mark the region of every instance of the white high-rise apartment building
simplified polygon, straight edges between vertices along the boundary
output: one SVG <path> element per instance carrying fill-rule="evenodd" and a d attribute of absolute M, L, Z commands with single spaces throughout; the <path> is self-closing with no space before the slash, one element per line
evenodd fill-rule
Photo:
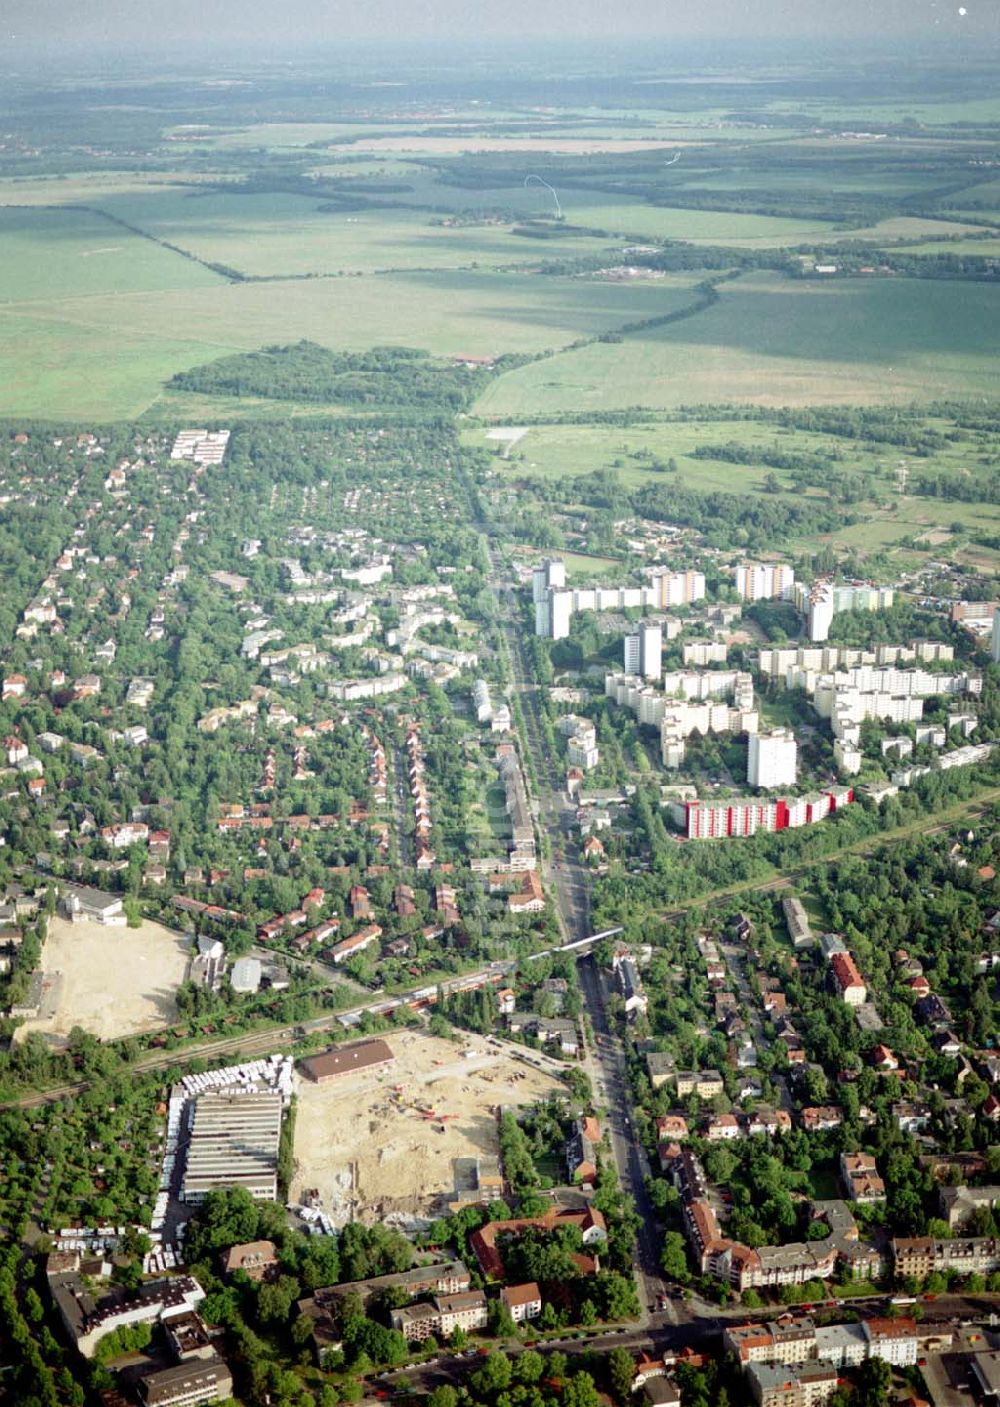
<path fill-rule="evenodd" d="M 748 763 L 748 781 L 751 786 L 766 789 L 793 786 L 796 780 L 797 760 L 797 742 L 791 729 L 781 728 L 765 733 L 750 733 L 749 738 Z"/>
<path fill-rule="evenodd" d="M 661 570 L 653 573 L 651 581 L 655 596 L 654 604 L 659 608 L 688 605 L 704 598 L 706 590 L 705 575 L 701 572 L 692 570 L 682 571 L 669 571 Z"/>
<path fill-rule="evenodd" d="M 819 582 L 814 585 L 809 595 L 808 608 L 808 631 L 810 640 L 814 642 L 824 642 L 828 637 L 834 614 L 834 588 L 831 582 Z"/>
<path fill-rule="evenodd" d="M 991 647 L 992 658 L 996 662 L 1000 662 L 1000 610 L 994 615 L 992 628 Z"/>
<path fill-rule="evenodd" d="M 658 680 L 662 672 L 662 644 L 663 634 L 661 625 L 657 622 L 640 622 L 637 632 L 626 636 L 624 642 L 624 665 L 626 674 L 634 675 L 651 680 Z"/>
<path fill-rule="evenodd" d="M 536 634 L 556 640 L 569 636 L 571 618 L 573 613 L 574 593 L 569 589 L 549 588 L 544 599 L 536 605 Z"/>
<path fill-rule="evenodd" d="M 786 564 L 748 563 L 737 566 L 735 573 L 735 587 L 742 599 L 750 601 L 781 598 L 794 584 L 794 569 Z"/>
<path fill-rule="evenodd" d="M 565 563 L 558 559 L 547 559 L 539 566 L 535 567 L 532 578 L 533 601 L 536 606 L 545 599 L 547 593 L 550 588 L 564 588 L 566 580 Z"/>

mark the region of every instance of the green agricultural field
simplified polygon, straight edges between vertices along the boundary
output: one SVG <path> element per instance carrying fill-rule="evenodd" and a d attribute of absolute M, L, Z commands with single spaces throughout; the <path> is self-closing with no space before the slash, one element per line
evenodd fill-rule
<path fill-rule="evenodd" d="M 458 268 L 479 264 L 491 267 L 538 262 L 541 258 L 574 257 L 599 251 L 602 245 L 592 238 L 568 234 L 544 241 L 515 237 L 505 225 L 452 228 L 432 223 L 432 213 L 407 207 L 324 211 L 321 198 L 276 193 L 247 195 L 212 192 L 125 197 L 108 201 L 105 206 L 118 217 L 211 263 L 221 264 L 254 278 L 293 277 L 403 269 Z"/>
<path fill-rule="evenodd" d="M 118 418 L 140 414 L 161 399 L 163 384 L 172 374 L 224 354 L 304 338 L 335 348 L 357 350 L 388 343 L 416 346 L 443 355 L 497 355 L 555 349 L 643 317 L 668 313 L 691 302 L 691 275 L 643 287 L 559 278 L 528 278 L 514 274 L 447 273 L 236 284 L 217 281 L 204 288 L 40 300 L 0 305 L 0 381 L 8 414 Z M 165 403 L 176 411 L 180 400 L 171 395 Z"/>
<path fill-rule="evenodd" d="M 843 231 L 836 236 L 838 241 L 862 240 L 868 243 L 881 243 L 896 248 L 902 241 L 913 240 L 944 241 L 978 232 L 984 227 L 972 223 L 904 216 L 887 217 L 874 225 Z M 920 244 L 917 249 L 930 247 Z"/>
<path fill-rule="evenodd" d="M 478 402 L 479 413 L 506 418 L 560 411 L 603 410 L 640 406 L 655 409 L 728 400 L 766 405 L 900 402 L 996 394 L 995 358 L 1000 340 L 1000 289 L 992 285 L 904 280 L 813 282 L 754 273 L 722 288 L 719 302 L 701 314 L 665 327 L 649 329 L 615 344 L 597 344 L 512 371 L 490 386 Z"/>
<path fill-rule="evenodd" d="M 22 302 L 35 298 L 78 298 L 93 295 L 123 295 L 147 291 L 197 289 L 221 285 L 221 278 L 201 266 L 132 233 L 95 214 L 73 209 L 1 209 L 0 214 L 0 303 Z"/>
<path fill-rule="evenodd" d="M 917 255 L 948 254 L 979 256 L 985 258 L 996 258 L 1000 251 L 1000 230 L 995 237 L 982 239 L 934 240 L 914 245 L 901 247 L 901 252 Z"/>
<path fill-rule="evenodd" d="M 31 317 L 0 307 L 0 398 L 5 416 L 55 419 L 85 423 L 134 418 L 151 402 L 164 380 L 179 368 L 195 365 L 213 353 L 207 341 L 183 341 L 179 334 L 171 337 L 129 321 L 126 310 L 134 306 L 128 295 L 121 298 L 117 325 L 100 326 Z M 214 345 L 214 355 L 222 355 L 233 348 L 221 342 Z"/>
<path fill-rule="evenodd" d="M 707 170 L 677 183 L 684 193 L 696 194 L 702 191 L 741 191 L 764 187 L 767 191 L 790 195 L 834 192 L 844 195 L 855 193 L 883 198 L 888 195 L 897 197 L 933 188 L 937 179 L 933 173 L 902 171 L 898 173 L 882 171 L 876 173 L 855 169 L 847 163 L 822 163 L 817 160 L 813 168 L 785 170 L 778 168 L 768 170 L 765 177 L 755 170 L 741 167 L 735 162 L 733 172 L 723 173 Z"/>
<path fill-rule="evenodd" d="M 568 189 L 559 191 L 559 199 L 568 222 L 627 236 L 653 240 L 675 239 L 700 244 L 721 244 L 733 247 L 756 248 L 775 248 L 823 239 L 834 233 L 835 227 L 830 222 L 818 219 L 795 219 L 726 211 L 695 210 L 673 207 L 658 207 L 634 201 L 620 200 L 592 192 Z"/>
<path fill-rule="evenodd" d="M 971 201 L 980 202 L 993 207 L 1000 207 L 1000 180 L 991 180 L 968 186 L 952 197 L 956 207 Z"/>
<path fill-rule="evenodd" d="M 102 205 L 106 199 L 131 194 L 177 194 L 178 187 L 193 188 L 208 177 L 197 172 L 165 171 L 156 173 L 91 171 L 60 176 L 0 177 L 0 207 Z"/>
<path fill-rule="evenodd" d="M 975 98 L 963 100 L 941 101 L 914 96 L 903 101 L 889 98 L 852 99 L 840 98 L 835 104 L 809 98 L 795 100 L 794 109 L 797 113 L 807 113 L 815 119 L 834 124 L 841 124 L 844 129 L 864 128 L 877 132 L 881 124 L 916 121 L 927 127 L 949 127 L 956 124 L 977 124 L 994 125 L 1000 122 L 1000 104 L 995 98 Z M 782 115 L 790 106 L 784 100 L 767 104 L 770 112 Z"/>

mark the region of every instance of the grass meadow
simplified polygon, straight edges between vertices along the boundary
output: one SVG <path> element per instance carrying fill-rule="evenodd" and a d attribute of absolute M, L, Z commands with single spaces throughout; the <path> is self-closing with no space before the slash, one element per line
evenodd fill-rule
<path fill-rule="evenodd" d="M 819 285 L 756 272 L 723 287 L 717 305 L 684 321 L 600 344 L 589 339 L 687 306 L 699 272 L 632 284 L 534 273 L 542 261 L 619 258 L 622 243 L 676 240 L 756 251 L 808 245 L 827 248 L 855 238 L 913 249 L 996 254 L 1000 238 L 969 239 L 979 220 L 961 201 L 1000 202 L 989 170 L 964 166 L 969 187 L 952 191 L 948 218 L 930 219 L 890 202 L 940 189 L 965 143 L 938 141 L 933 126 L 996 119 L 996 104 L 977 96 L 956 103 L 914 102 L 925 130 L 874 143 L 814 130 L 834 107 L 808 91 L 797 104 L 756 89 L 740 98 L 714 84 L 696 93 L 650 78 L 637 81 L 628 104 L 502 108 L 464 102 L 414 115 L 373 102 L 370 120 L 327 121 L 332 109 L 286 99 L 271 107 L 174 108 L 161 126 L 156 168 L 0 178 L 0 414 L 90 419 L 272 415 L 276 403 L 176 395 L 164 389 L 173 373 L 224 354 L 302 338 L 353 351 L 393 342 L 445 355 L 553 354 L 494 381 L 479 401 L 479 413 L 511 421 L 565 411 L 659 410 L 716 402 L 775 404 L 870 403 L 994 395 L 1000 293 L 988 283 L 841 280 Z M 538 168 L 552 176 L 568 225 L 604 231 L 597 238 L 557 227 L 551 240 L 518 237 L 507 224 L 446 226 L 442 216 L 500 208 L 518 218 L 550 214 L 552 195 L 523 177 Z M 607 452 L 599 429 L 593 442 L 548 439 L 534 429 L 504 469 L 542 473 L 584 472 Z M 379 180 L 412 188 L 385 192 L 377 208 L 323 210 L 324 193 L 238 192 L 243 177 L 267 183 L 269 166 L 283 184 L 316 172 L 347 195 L 356 179 L 377 199 Z M 687 459 L 680 434 L 675 456 L 682 481 L 759 489 L 759 471 Z M 732 190 L 739 206 L 758 190 L 779 214 L 660 206 L 644 200 Z M 896 120 L 896 106 L 872 96 L 836 108 L 844 128 Z M 873 214 L 863 229 L 832 218 L 821 198 L 834 190 Z M 620 473 L 640 482 L 647 471 L 626 455 Z M 659 442 L 661 427 L 638 427 L 629 436 Z M 469 187 L 449 183 L 448 163 L 454 160 Z M 233 283 L 207 264 L 236 270 L 249 281 Z M 329 408 L 294 404 L 282 412 L 313 414 Z M 139 234 L 101 217 L 100 210 L 129 223 Z"/>
<path fill-rule="evenodd" d="M 294 277 L 404 269 L 452 268 L 479 264 L 491 267 L 537 262 L 544 257 L 589 255 L 601 246 L 592 238 L 569 234 L 550 241 L 530 240 L 513 235 L 507 226 L 470 226 L 455 228 L 433 223 L 432 213 L 411 207 L 323 211 L 321 198 L 279 193 L 241 194 L 213 191 L 205 194 L 173 192 L 132 195 L 109 199 L 105 207 L 120 218 L 209 262 L 223 264 L 251 277 Z"/>
<path fill-rule="evenodd" d="M 72 209 L 0 208 L 0 304 L 20 303 L 30 299 L 81 298 L 97 295 L 199 289 L 221 284 L 223 279 L 200 265 L 116 225 L 100 215 Z"/>
<path fill-rule="evenodd" d="M 764 405 L 871 404 L 996 395 L 995 359 L 1000 339 L 1000 289 L 993 285 L 902 280 L 795 281 L 770 274 L 752 274 L 722 288 L 719 303 L 693 318 L 626 337 L 619 343 L 593 345 L 511 371 L 487 388 L 477 406 L 481 414 L 507 418 L 551 412 L 630 408 L 672 409 L 685 405 L 731 401 Z"/>
<path fill-rule="evenodd" d="M 512 274 L 446 271 L 438 273 L 232 284 L 214 278 L 207 287 L 30 300 L 0 304 L 0 383 L 7 414 L 119 419 L 138 415 L 157 404 L 169 414 L 191 414 L 188 398 L 165 395 L 162 384 L 174 373 L 231 352 L 306 338 L 331 347 L 354 350 L 392 343 L 422 348 L 444 355 L 496 355 L 556 349 L 638 318 L 681 308 L 691 301 L 691 276 L 643 287 L 560 278 L 528 279 Z M 190 262 L 173 256 L 184 269 Z"/>

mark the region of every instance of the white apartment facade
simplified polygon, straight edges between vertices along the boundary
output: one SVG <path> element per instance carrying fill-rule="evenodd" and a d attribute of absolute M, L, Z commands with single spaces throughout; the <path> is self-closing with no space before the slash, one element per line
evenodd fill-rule
<path fill-rule="evenodd" d="M 795 579 L 793 568 L 785 564 L 773 564 L 748 562 L 735 567 L 735 588 L 741 599 L 751 602 L 766 599 L 778 599 L 789 595 Z"/>
<path fill-rule="evenodd" d="M 790 729 L 781 728 L 765 733 L 751 733 L 749 739 L 748 762 L 748 784 L 762 789 L 772 789 L 795 785 L 797 766 L 797 744 L 794 734 Z"/>

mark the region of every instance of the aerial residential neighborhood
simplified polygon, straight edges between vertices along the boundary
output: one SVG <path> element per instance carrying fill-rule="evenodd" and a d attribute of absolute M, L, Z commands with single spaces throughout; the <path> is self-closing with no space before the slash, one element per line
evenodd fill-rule
<path fill-rule="evenodd" d="M 386 435 L 347 489 L 277 485 L 267 511 L 227 528 L 213 505 L 231 461 L 151 434 L 118 458 L 123 473 L 91 501 L 60 555 L 81 564 L 72 581 L 47 577 L 32 597 L 56 608 L 8 647 L 7 810 L 22 829 L 6 834 L 3 955 L 12 1066 L 24 1080 L 90 1069 L 104 1047 L 148 1064 L 131 1118 L 158 1132 L 123 1226 L 95 1173 L 89 1219 L 54 1222 L 44 1281 L 64 1331 L 84 1358 L 166 1342 L 139 1377 L 141 1401 L 221 1400 L 246 1371 L 206 1316 L 217 1282 L 253 1286 L 259 1313 L 288 1286 L 287 1319 L 322 1373 L 357 1373 L 358 1353 L 389 1366 L 441 1344 L 633 1321 L 683 1341 L 683 1326 L 721 1313 L 741 1388 L 757 1402 L 826 1401 L 870 1361 L 902 1368 L 954 1344 L 954 1332 L 885 1313 L 922 1286 L 1000 1283 L 993 1136 L 1000 1066 L 991 1054 L 995 849 L 989 825 L 943 826 L 913 854 L 914 919 L 885 904 L 871 837 L 893 816 L 931 828 L 936 802 L 896 812 L 904 793 L 961 798 L 991 755 L 992 646 L 929 611 L 894 643 L 849 648 L 828 639 L 842 620 L 856 633 L 894 604 L 884 591 L 839 598 L 825 644 L 764 647 L 746 610 L 777 602 L 811 639 L 816 600 L 796 595 L 793 568 L 706 553 L 695 533 L 660 540 L 636 519 L 622 522 L 621 584 L 569 591 L 565 561 L 487 546 L 430 475 L 394 487 L 389 468 L 406 443 Z M 735 892 L 709 903 L 717 857 L 816 831 L 825 868 L 794 868 L 776 888 L 737 863 Z M 62 469 L 74 511 L 99 439 L 38 447 Z M 612 673 L 560 662 L 559 650 L 594 627 L 620 658 Z M 654 1375 L 635 1356 L 636 1391 L 668 1395 L 696 1368 L 668 1347 Z M 126 544 L 178 471 L 185 489 L 125 572 Z M 196 609 L 214 621 L 212 654 L 191 643 L 192 674 L 170 663 Z M 330 1254 L 355 1227 L 369 1277 L 339 1278 Z M 942 965 L 929 913 L 949 911 L 955 960 Z M 204 1050 L 209 1066 L 165 1085 L 157 1071 Z M 233 1065 L 210 1056 L 218 1044 L 262 1051 Z M 981 994 L 972 1013 L 959 995 L 970 965 Z M 448 552 L 418 541 L 445 516 Z M 839 1324 L 835 1307 L 857 1295 L 863 1316 Z M 115 1266 L 128 1262 L 134 1298 L 120 1299 Z M 103 556 L 90 543 L 109 528 L 121 547 Z M 548 664 L 528 663 L 529 639 L 543 640 Z M 646 895 L 634 918 L 621 905 L 627 893 Z"/>
<path fill-rule="evenodd" d="M 4 29 L 0 184 L 0 1407 L 985 1407 L 1000 1400 L 1000 200 L 996 14 L 990 6 L 765 4 L 411 6 L 9 2 Z"/>

